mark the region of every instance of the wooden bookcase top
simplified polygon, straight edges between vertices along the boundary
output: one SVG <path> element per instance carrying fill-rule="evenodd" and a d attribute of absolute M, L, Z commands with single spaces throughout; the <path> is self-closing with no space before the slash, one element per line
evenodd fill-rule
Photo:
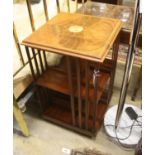
<path fill-rule="evenodd" d="M 60 13 L 54 17 L 36 31 L 34 32 L 22 42 L 22 45 L 39 49 L 60 54 L 62 54 L 80 58 L 94 61 L 99 62 L 103 62 L 109 50 L 113 44 L 115 40 L 121 29 L 122 23 L 120 20 L 109 18 L 103 18 L 75 13 Z"/>

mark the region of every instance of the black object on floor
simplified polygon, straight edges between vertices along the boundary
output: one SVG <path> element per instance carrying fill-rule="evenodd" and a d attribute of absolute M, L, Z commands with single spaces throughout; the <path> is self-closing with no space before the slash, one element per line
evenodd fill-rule
<path fill-rule="evenodd" d="M 127 114 L 130 118 L 132 120 L 137 120 L 138 116 L 137 114 L 132 107 L 127 107 L 125 110 Z"/>

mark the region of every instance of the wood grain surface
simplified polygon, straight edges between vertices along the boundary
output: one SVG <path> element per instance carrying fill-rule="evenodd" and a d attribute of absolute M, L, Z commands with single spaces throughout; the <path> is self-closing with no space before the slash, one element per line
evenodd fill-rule
<path fill-rule="evenodd" d="M 122 22 L 119 20 L 108 18 L 103 18 L 86 15 L 74 13 L 73 14 L 69 13 L 60 13 L 57 15 L 44 25 L 36 31 L 34 32 L 22 42 L 23 45 L 31 47 L 45 50 L 51 52 L 55 52 L 61 54 L 77 57 L 84 59 L 92 60 L 94 61 L 103 62 L 108 52 L 115 40 L 117 36 L 121 29 Z M 80 31 L 78 32 L 77 33 L 79 27 Z M 75 33 L 74 31 L 75 28 Z"/>
<path fill-rule="evenodd" d="M 134 8 L 132 7 L 120 5 L 116 5 L 104 3 L 101 3 L 88 1 L 88 2 L 85 3 L 84 7 L 81 7 L 78 11 L 79 13 L 96 16 L 103 17 L 107 17 L 121 20 L 123 24 L 122 27 L 123 29 L 127 31 L 131 31 L 132 27 L 133 20 L 134 14 Z"/>
<path fill-rule="evenodd" d="M 104 3 L 100 3 L 92 1 L 87 1 L 84 6 L 77 10 L 78 13 L 95 16 L 102 17 L 106 17 L 111 18 L 118 19 L 122 21 L 122 27 L 120 35 L 120 42 L 124 44 L 129 44 L 130 36 L 131 31 L 133 26 L 134 10 L 134 7 L 120 5 L 116 5 Z M 142 28 L 141 28 L 139 38 L 137 46 L 140 47 L 142 47 Z"/>

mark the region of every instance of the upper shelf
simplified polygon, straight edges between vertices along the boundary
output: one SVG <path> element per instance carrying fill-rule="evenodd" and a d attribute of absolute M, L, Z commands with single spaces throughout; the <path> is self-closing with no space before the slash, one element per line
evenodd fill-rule
<path fill-rule="evenodd" d="M 67 74 L 62 71 L 52 70 L 54 69 L 49 69 L 42 75 L 41 76 L 36 82 L 36 84 L 53 90 L 67 95 L 70 95 L 70 90 L 68 82 Z M 99 78 L 99 86 L 97 96 L 98 100 L 100 98 L 103 92 L 104 87 L 105 87 L 110 76 L 110 75 L 111 74 L 102 72 L 100 77 Z M 85 99 L 86 93 L 85 78 L 81 79 L 81 97 Z M 90 99 L 93 99 L 94 95 L 94 89 L 92 79 L 94 78 L 91 78 L 89 82 L 90 83 L 89 96 Z M 75 96 L 78 96 L 77 86 L 76 88 L 74 84 L 74 92 Z M 76 79 L 73 75 L 73 83 L 76 83 Z"/>

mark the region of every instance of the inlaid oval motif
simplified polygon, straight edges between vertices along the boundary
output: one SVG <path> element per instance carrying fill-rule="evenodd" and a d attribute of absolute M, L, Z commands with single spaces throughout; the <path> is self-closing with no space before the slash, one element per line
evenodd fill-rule
<path fill-rule="evenodd" d="M 83 31 L 83 27 L 82 26 L 74 25 L 75 26 L 70 26 L 68 30 L 71 32 L 75 33 L 79 33 Z"/>

